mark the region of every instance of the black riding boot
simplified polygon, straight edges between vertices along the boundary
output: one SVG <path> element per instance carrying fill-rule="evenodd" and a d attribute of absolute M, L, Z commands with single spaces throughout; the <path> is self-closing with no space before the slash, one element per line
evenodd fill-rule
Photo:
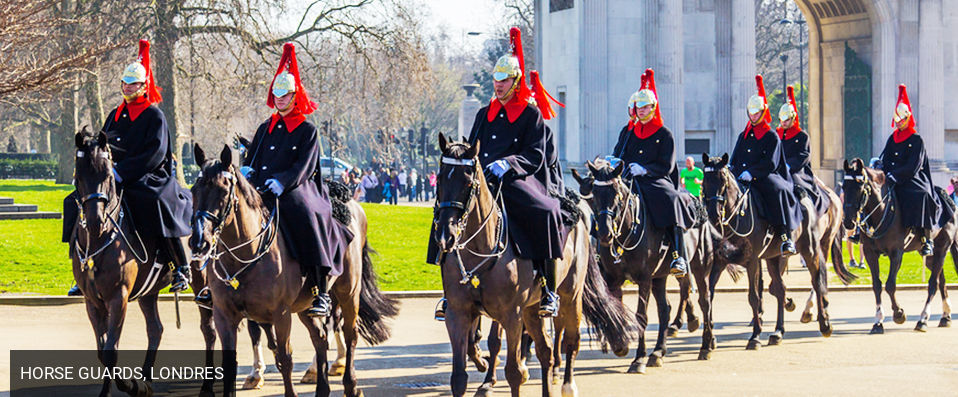
<path fill-rule="evenodd" d="M 440 321 L 445 321 L 447 305 L 448 303 L 446 298 L 442 297 L 437 304 L 435 309 L 434 316 L 435 320 Z"/>
<path fill-rule="evenodd" d="M 316 266 L 312 272 L 316 285 L 313 289 L 314 298 L 310 307 L 307 311 L 307 315 L 311 317 L 325 317 L 329 316 L 332 310 L 331 298 L 328 293 L 328 281 L 327 277 L 330 269 L 324 266 Z"/>
<path fill-rule="evenodd" d="M 74 284 L 70 289 L 67 294 L 69 296 L 83 296 L 83 293 L 79 288 L 77 284 Z"/>
<path fill-rule="evenodd" d="M 672 257 L 673 259 L 670 265 L 670 273 L 678 278 L 681 278 L 686 276 L 688 272 L 688 263 L 685 257 L 686 257 L 684 235 L 684 229 L 676 225 L 673 230 L 673 253 Z"/>
<path fill-rule="evenodd" d="M 181 292 L 189 288 L 189 282 L 191 281 L 190 264 L 186 250 L 180 238 L 166 238 L 168 252 L 173 263 L 172 281 L 170 288 L 170 292 Z"/>
<path fill-rule="evenodd" d="M 860 237 L 861 229 L 860 228 L 856 226 L 852 234 L 847 237 L 848 241 L 852 242 L 853 243 L 860 243 Z"/>
<path fill-rule="evenodd" d="M 922 245 L 920 249 L 920 256 L 931 256 L 934 250 L 934 246 L 933 241 L 930 236 L 930 230 L 923 228 L 916 228 L 915 231 L 916 236 L 920 236 L 922 240 Z"/>
<path fill-rule="evenodd" d="M 785 225 L 776 225 L 776 234 L 780 234 L 779 235 L 782 241 L 781 248 L 781 254 L 784 256 L 788 256 L 795 255 L 797 251 L 793 242 L 791 239 L 790 233 L 787 229 Z"/>
<path fill-rule="evenodd" d="M 539 260 L 533 262 L 539 277 L 542 289 L 540 304 L 539 315 L 544 318 L 553 317 L 557 316 L 559 308 L 559 296 L 555 293 L 556 289 L 556 260 L 551 259 Z"/>

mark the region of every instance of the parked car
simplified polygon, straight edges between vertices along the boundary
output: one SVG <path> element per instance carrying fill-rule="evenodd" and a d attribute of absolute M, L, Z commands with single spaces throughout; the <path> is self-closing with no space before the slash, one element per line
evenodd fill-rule
<path fill-rule="evenodd" d="M 353 166 L 338 158 L 322 157 L 320 159 L 320 166 L 323 177 L 332 177 L 336 178 L 340 177 L 342 173 L 353 169 Z"/>

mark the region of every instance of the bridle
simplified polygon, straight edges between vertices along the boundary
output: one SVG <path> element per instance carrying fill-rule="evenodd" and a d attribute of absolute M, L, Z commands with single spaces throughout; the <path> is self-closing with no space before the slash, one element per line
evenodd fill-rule
<path fill-rule="evenodd" d="M 750 200 L 750 194 L 751 186 L 749 185 L 743 190 L 729 210 L 725 204 L 727 199 L 728 189 L 731 184 L 736 182 L 727 176 L 727 167 L 716 168 L 711 166 L 707 166 L 703 169 L 705 173 L 716 173 L 724 182 L 714 195 L 705 199 L 707 203 L 716 203 L 720 231 L 724 236 L 726 226 L 735 235 L 741 237 L 747 237 L 754 231 L 755 225 L 755 215 L 751 205 L 746 205 Z M 750 219 L 748 232 L 739 232 L 740 219 L 746 215 L 747 210 Z M 732 219 L 736 219 L 735 226 L 731 225 Z"/>
<path fill-rule="evenodd" d="M 617 261 L 623 252 L 635 250 L 643 240 L 645 233 L 645 228 L 640 226 L 642 222 L 640 215 L 641 205 L 641 200 L 633 191 L 634 179 L 630 179 L 630 184 L 626 185 L 619 176 L 605 181 L 592 181 L 593 190 L 589 198 L 594 195 L 595 186 L 611 186 L 616 192 L 614 203 L 610 208 L 603 208 L 596 213 L 596 218 L 607 216 L 611 218 L 612 243 L 610 247 L 613 256 Z M 626 235 L 622 229 L 628 218 L 632 218 L 633 222 Z M 634 243 L 628 244 L 637 229 L 642 229 Z M 623 205 L 622 192 L 624 188 L 626 197 Z M 621 206 L 625 206 L 620 215 L 619 211 Z"/>
<path fill-rule="evenodd" d="M 214 264 L 213 269 L 213 275 L 222 282 L 230 286 L 234 289 L 238 289 L 239 285 L 238 277 L 257 263 L 268 253 L 277 235 L 279 206 L 278 198 L 273 198 L 276 200 L 268 218 L 258 233 L 249 239 L 234 246 L 229 246 L 220 237 L 223 227 L 231 218 L 235 220 L 235 209 L 238 205 L 238 197 L 236 191 L 238 182 L 238 177 L 234 173 L 232 165 L 226 170 L 221 173 L 229 182 L 229 192 L 226 205 L 219 215 L 205 210 L 198 211 L 194 214 L 193 223 L 199 222 L 199 230 L 203 230 L 202 223 L 208 220 L 212 225 L 212 242 L 211 252 L 203 267 L 212 260 Z M 255 241 L 259 241 L 259 246 L 251 258 L 241 258 L 234 252 L 253 243 Z M 244 266 L 231 274 L 220 259 L 225 252 L 235 261 Z M 219 246 L 223 250 L 218 250 Z"/>
<path fill-rule="evenodd" d="M 856 209 L 851 203 L 844 203 L 845 210 L 849 213 L 853 213 L 855 216 L 853 223 L 855 228 L 864 232 L 866 236 L 873 239 L 881 236 L 887 229 L 886 220 L 889 213 L 893 212 L 893 206 L 882 204 L 887 204 L 891 197 L 893 189 L 888 189 L 888 191 L 879 201 L 871 211 L 864 215 L 869 200 L 874 194 L 874 190 L 866 175 L 864 170 L 862 170 L 862 175 L 845 175 L 843 180 L 856 182 L 861 186 L 858 196 L 858 205 Z M 873 227 L 868 222 L 878 209 L 884 207 L 884 209 L 877 225 Z M 853 208 L 853 212 L 848 210 Z"/>
<path fill-rule="evenodd" d="M 486 263 L 491 262 L 495 264 L 505 251 L 508 244 L 508 236 L 502 211 L 502 180 L 500 179 L 493 202 L 495 210 L 480 216 L 482 220 L 474 233 L 467 238 L 460 242 L 459 236 L 465 229 L 469 218 L 473 211 L 479 211 L 478 198 L 481 187 L 479 176 L 481 169 L 477 160 L 473 159 L 465 159 L 443 156 L 440 161 L 443 166 L 472 168 L 474 173 L 466 187 L 457 200 L 437 202 L 434 211 L 433 231 L 439 231 L 439 211 L 446 209 L 452 209 L 462 211 L 457 224 L 453 247 L 446 249 L 442 248 L 442 254 L 454 253 L 457 261 L 461 276 L 460 284 L 472 283 L 474 287 L 478 287 L 479 283 L 478 275 Z M 490 253 L 480 253 L 474 251 L 467 245 L 478 237 L 486 227 L 494 212 L 498 214 L 496 228 L 498 240 Z M 470 254 L 484 259 L 470 270 L 466 269 L 461 256 L 461 250 L 465 250 Z M 449 170 L 450 176 L 453 170 Z M 437 181 L 437 193 L 439 188 Z"/>

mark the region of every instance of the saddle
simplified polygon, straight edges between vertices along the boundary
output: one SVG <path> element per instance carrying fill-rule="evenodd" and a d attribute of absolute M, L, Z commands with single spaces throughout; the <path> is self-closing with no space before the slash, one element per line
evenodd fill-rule
<path fill-rule="evenodd" d="M 958 205 L 952 200 L 944 189 L 938 186 L 933 186 L 936 192 L 940 202 L 942 203 L 942 208 L 941 215 L 938 221 L 938 226 L 942 227 L 946 224 L 953 218 L 954 214 L 958 209 Z"/>
<path fill-rule="evenodd" d="M 330 178 L 325 178 L 324 183 L 328 188 L 330 201 L 332 208 L 332 217 L 342 224 L 348 226 L 352 216 L 347 203 L 352 199 L 352 195 L 348 186 L 343 182 Z"/>
<path fill-rule="evenodd" d="M 561 195 L 556 192 L 550 191 L 550 196 L 557 199 L 560 204 L 561 219 L 564 226 L 574 226 L 579 221 L 584 219 L 585 215 L 578 206 L 581 199 L 580 195 L 575 191 L 565 187 L 565 194 Z"/>

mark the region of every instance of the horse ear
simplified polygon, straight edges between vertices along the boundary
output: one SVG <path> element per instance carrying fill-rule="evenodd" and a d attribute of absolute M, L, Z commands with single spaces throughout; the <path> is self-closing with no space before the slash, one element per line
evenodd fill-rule
<path fill-rule="evenodd" d="M 843 167 L 846 172 L 850 170 L 850 165 L 848 160 L 846 159 L 844 159 L 843 162 Z"/>
<path fill-rule="evenodd" d="M 613 178 L 620 176 L 624 168 L 624 162 L 620 161 L 613 170 L 612 175 Z"/>
<path fill-rule="evenodd" d="M 448 142 L 444 134 L 440 132 L 438 135 L 439 143 L 439 147 L 441 151 L 441 152 L 445 153 L 448 146 Z"/>
<path fill-rule="evenodd" d="M 202 149 L 198 143 L 194 143 L 193 149 L 193 153 L 196 164 L 202 167 L 206 162 L 205 152 Z"/>
<path fill-rule="evenodd" d="M 597 169 L 593 162 L 587 160 L 586 162 L 587 168 L 591 171 L 589 172 L 593 175 L 597 174 Z"/>
<path fill-rule="evenodd" d="M 710 163 L 710 157 L 708 153 L 707 152 L 703 152 L 702 155 L 702 161 L 704 165 L 709 165 Z"/>
<path fill-rule="evenodd" d="M 224 167 L 228 167 L 232 165 L 232 151 L 228 145 L 224 145 L 224 147 L 221 153 L 220 162 Z"/>
<path fill-rule="evenodd" d="M 79 132 L 75 134 L 75 146 L 78 148 L 83 148 L 84 144 L 85 136 L 86 134 L 83 132 Z"/>
<path fill-rule="evenodd" d="M 574 167 L 571 171 L 573 178 L 578 182 L 580 186 L 586 183 L 587 179 L 582 177 Z"/>
<path fill-rule="evenodd" d="M 97 146 L 101 149 L 105 149 L 107 145 L 108 140 L 107 139 L 107 135 L 103 132 L 102 131 L 98 133 L 97 138 Z"/>
<path fill-rule="evenodd" d="M 467 159 L 473 159 L 477 157 L 479 152 L 480 144 L 479 140 L 475 144 L 470 146 L 464 153 L 462 158 Z"/>
<path fill-rule="evenodd" d="M 727 152 L 725 153 L 723 153 L 722 159 L 720 164 L 720 168 L 725 166 L 727 165 L 729 160 L 729 156 Z"/>

